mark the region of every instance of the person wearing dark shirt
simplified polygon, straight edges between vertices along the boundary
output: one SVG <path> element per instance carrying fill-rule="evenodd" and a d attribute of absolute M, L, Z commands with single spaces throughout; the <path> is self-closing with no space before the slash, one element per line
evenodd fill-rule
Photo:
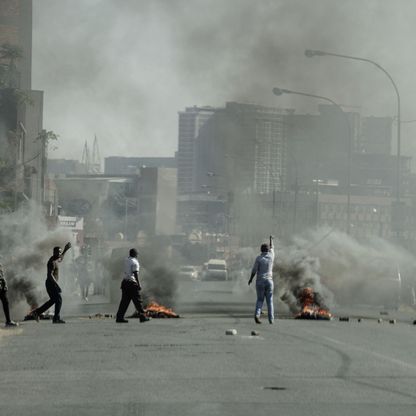
<path fill-rule="evenodd" d="M 9 304 L 7 294 L 8 289 L 6 279 L 5 281 L 3 266 L 2 268 L 2 264 L 0 264 L 0 299 L 2 303 L 5 317 L 6 320 L 5 325 L 7 327 L 13 327 L 18 326 L 18 324 L 12 321 L 10 317 Z"/>
<path fill-rule="evenodd" d="M 59 268 L 58 263 L 61 262 L 65 254 L 71 247 L 71 243 L 68 242 L 65 246 L 63 252 L 60 247 L 54 247 L 53 254 L 47 262 L 47 278 L 45 283 L 46 289 L 50 299 L 41 306 L 32 311 L 32 315 L 37 322 L 39 320 L 39 316 L 47 310 L 53 305 L 55 305 L 55 311 L 52 323 L 61 324 L 66 322 L 60 318 L 60 312 L 62 304 L 61 288 L 58 283 L 59 277 Z"/>

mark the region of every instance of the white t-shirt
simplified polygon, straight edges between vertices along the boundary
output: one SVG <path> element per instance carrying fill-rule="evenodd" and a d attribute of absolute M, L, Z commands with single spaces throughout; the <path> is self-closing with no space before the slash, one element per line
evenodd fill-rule
<path fill-rule="evenodd" d="M 135 276 L 134 276 L 133 272 L 139 272 L 140 266 L 138 261 L 137 258 L 133 257 L 129 257 L 125 259 L 124 270 L 124 280 L 131 280 L 136 282 Z"/>

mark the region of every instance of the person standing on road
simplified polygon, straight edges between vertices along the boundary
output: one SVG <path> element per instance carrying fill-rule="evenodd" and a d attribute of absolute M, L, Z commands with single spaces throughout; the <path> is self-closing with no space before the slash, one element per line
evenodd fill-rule
<path fill-rule="evenodd" d="M 138 276 L 140 267 L 137 257 L 139 252 L 133 247 L 129 252 L 129 257 L 125 259 L 124 270 L 124 276 L 121 285 L 122 296 L 116 317 L 116 323 L 127 323 L 128 321 L 124 317 L 129 305 L 132 300 L 139 314 L 140 322 L 145 322 L 151 320 L 145 314 L 140 293 L 141 287 Z"/>
<path fill-rule="evenodd" d="M 10 316 L 9 305 L 7 294 L 8 289 L 6 279 L 5 281 L 3 266 L 2 268 L 2 264 L 0 264 L 0 299 L 2 303 L 5 317 L 6 320 L 5 325 L 7 327 L 14 327 L 18 326 L 18 324 L 11 320 Z"/>
<path fill-rule="evenodd" d="M 261 324 L 260 316 L 265 298 L 266 300 L 268 311 L 268 319 L 270 324 L 274 324 L 273 288 L 274 290 L 273 275 L 272 277 L 273 270 L 274 256 L 275 256 L 273 244 L 273 237 L 270 235 L 270 244 L 265 243 L 261 245 L 261 254 L 256 259 L 254 263 L 248 285 L 250 285 L 255 275 L 257 275 L 256 282 L 256 289 L 257 297 L 254 320 L 257 324 Z"/>
<path fill-rule="evenodd" d="M 40 307 L 32 311 L 31 314 L 37 322 L 39 320 L 39 316 L 53 305 L 55 305 L 55 312 L 52 322 L 56 324 L 62 324 L 66 322 L 60 318 L 60 312 L 62 304 L 62 298 L 61 293 L 62 291 L 58 283 L 59 275 L 59 270 L 58 263 L 62 261 L 66 252 L 71 248 L 71 244 L 69 241 L 65 246 L 63 252 L 60 247 L 53 247 L 53 254 L 47 262 L 47 278 L 45 283 L 46 289 L 50 299 Z"/>

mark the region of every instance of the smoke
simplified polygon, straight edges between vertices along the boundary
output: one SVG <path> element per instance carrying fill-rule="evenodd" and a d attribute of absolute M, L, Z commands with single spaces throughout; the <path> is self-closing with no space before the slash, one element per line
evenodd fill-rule
<path fill-rule="evenodd" d="M 299 290 L 305 287 L 311 287 L 322 296 L 325 303 L 329 306 L 336 304 L 351 305 L 357 304 L 392 307 L 398 306 L 400 295 L 415 285 L 414 277 L 410 274 L 416 265 L 416 259 L 407 251 L 379 238 L 370 238 L 363 241 L 358 241 L 342 232 L 325 228 L 320 228 L 314 231 L 310 231 L 296 237 L 292 246 L 283 247 L 279 250 L 276 262 L 275 271 L 278 276 L 279 295 L 292 311 L 296 311 Z"/>
<path fill-rule="evenodd" d="M 33 83 L 35 88 L 45 91 L 45 123 L 63 137 L 57 156 L 80 157 L 83 139 L 97 134 L 106 155 L 125 154 L 133 149 L 140 155 L 172 155 L 176 148 L 177 111 L 192 104 L 222 105 L 227 101 L 254 101 L 264 105 L 302 106 L 304 110 L 315 111 L 316 102 L 290 96 L 278 99 L 271 94 L 272 86 L 279 86 L 327 96 L 340 103 L 361 106 L 367 114 L 394 115 L 396 111 L 393 92 L 384 75 L 368 64 L 325 58 L 306 58 L 302 52 L 309 47 L 368 58 L 380 63 L 392 74 L 401 92 L 404 119 L 414 118 L 415 108 L 412 100 L 416 89 L 413 79 L 414 56 L 410 40 L 415 38 L 414 12 L 415 5 L 413 0 L 398 0 L 394 2 L 326 0 L 265 0 L 259 3 L 248 0 L 175 1 L 97 0 L 44 0 L 34 3 L 34 20 Z M 404 125 L 404 136 L 411 131 L 412 125 Z"/>
<path fill-rule="evenodd" d="M 0 247 L 1 259 L 9 289 L 8 296 L 12 306 L 23 300 L 32 308 L 36 306 L 43 295 L 44 289 L 43 282 L 46 277 L 46 261 L 52 254 L 53 246 L 62 246 L 72 238 L 66 230 L 49 230 L 44 219 L 41 208 L 33 202 L 27 202 L 16 211 L 8 214 L 0 215 Z"/>
<path fill-rule="evenodd" d="M 161 242 L 158 243 L 150 238 L 146 242 L 146 247 L 139 247 L 139 253 L 138 258 L 140 265 L 139 280 L 143 288 L 142 295 L 145 304 L 151 301 L 155 301 L 168 307 L 174 307 L 175 303 L 177 287 L 177 271 L 173 265 L 169 263 L 168 247 Z M 112 253 L 104 258 L 102 263 L 111 278 L 119 282 L 122 278 L 124 270 L 124 261 L 129 252 L 129 248 L 133 247 L 134 243 L 130 246 L 113 249 Z"/>
<path fill-rule="evenodd" d="M 282 248 L 278 253 L 278 255 L 274 270 L 277 275 L 278 283 L 279 296 L 288 306 L 291 312 L 295 313 L 299 312 L 299 306 L 298 301 L 300 293 L 305 287 L 310 287 L 322 297 L 327 305 L 333 304 L 333 295 L 326 286 L 322 284 L 320 275 L 321 263 L 319 256 L 311 255 L 307 248 L 302 244 Z"/>

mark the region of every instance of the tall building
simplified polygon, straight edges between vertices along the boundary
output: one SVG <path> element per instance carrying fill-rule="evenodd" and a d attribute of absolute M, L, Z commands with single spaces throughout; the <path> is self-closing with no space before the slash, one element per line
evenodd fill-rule
<path fill-rule="evenodd" d="M 216 113 L 217 109 L 210 107 L 201 107 L 193 106 L 185 109 L 185 111 L 179 112 L 178 146 L 177 157 L 177 167 L 178 171 L 177 176 L 178 185 L 177 189 L 179 195 L 188 194 L 197 191 L 195 181 L 196 158 L 195 157 L 195 146 L 201 130 L 203 129 L 209 119 Z"/>
<path fill-rule="evenodd" d="M 5 204 L 7 210 L 15 209 L 18 204 L 19 200 L 32 199 L 44 203 L 44 194 L 47 148 L 47 138 L 44 134 L 42 125 L 43 119 L 43 91 L 31 91 L 32 17 L 32 0 L 0 0 L 0 47 L 2 59 L 0 61 L 0 159 L 1 172 L 0 187 L 3 194 L 2 199 L 10 199 Z"/>
<path fill-rule="evenodd" d="M 138 173 L 142 167 L 169 168 L 176 168 L 176 159 L 173 157 L 129 157 L 115 156 L 111 156 L 104 159 L 104 173 L 108 175 L 116 175 L 120 174 L 125 175 Z"/>
<path fill-rule="evenodd" d="M 234 197 L 237 193 L 265 194 L 285 189 L 286 175 L 286 139 L 285 110 L 257 105 L 228 102 L 224 108 L 198 107 L 187 108 L 185 112 L 180 113 L 179 123 L 178 166 L 178 225 L 184 229 L 189 229 L 189 225 L 197 226 L 198 219 L 205 219 L 201 227 L 210 230 L 215 229 L 219 232 L 229 232 L 231 213 Z M 201 193 L 209 196 L 201 199 Z M 212 219 L 213 224 L 205 223 Z"/>
<path fill-rule="evenodd" d="M 339 185 L 339 191 L 345 192 L 348 175 L 348 165 L 349 143 L 351 139 L 352 152 L 356 151 L 360 125 L 360 118 L 358 113 L 352 112 L 341 113 L 334 105 L 319 105 L 319 114 L 292 114 L 287 118 L 288 130 L 288 186 L 291 187 L 296 183 L 304 188 L 314 186 L 315 180 Z"/>
<path fill-rule="evenodd" d="M 279 109 L 257 105 L 228 102 L 224 109 L 219 110 L 209 119 L 197 138 L 195 175 L 196 189 L 206 189 L 216 195 L 226 195 L 230 193 L 241 192 L 262 194 L 285 189 L 286 173 L 286 125 L 285 120 L 286 112 Z"/>
<path fill-rule="evenodd" d="M 32 45 L 32 0 L 0 0 L 0 45 L 6 44 L 21 47 L 23 57 L 15 62 L 18 74 L 16 87 L 28 90 L 31 88 Z M 0 64 L 5 64 L 8 59 L 2 59 Z"/>
<path fill-rule="evenodd" d="M 359 147 L 358 152 L 363 153 L 391 155 L 392 126 L 393 120 L 391 117 L 372 117 L 363 117 L 362 124 L 362 129 L 359 141 Z"/>

